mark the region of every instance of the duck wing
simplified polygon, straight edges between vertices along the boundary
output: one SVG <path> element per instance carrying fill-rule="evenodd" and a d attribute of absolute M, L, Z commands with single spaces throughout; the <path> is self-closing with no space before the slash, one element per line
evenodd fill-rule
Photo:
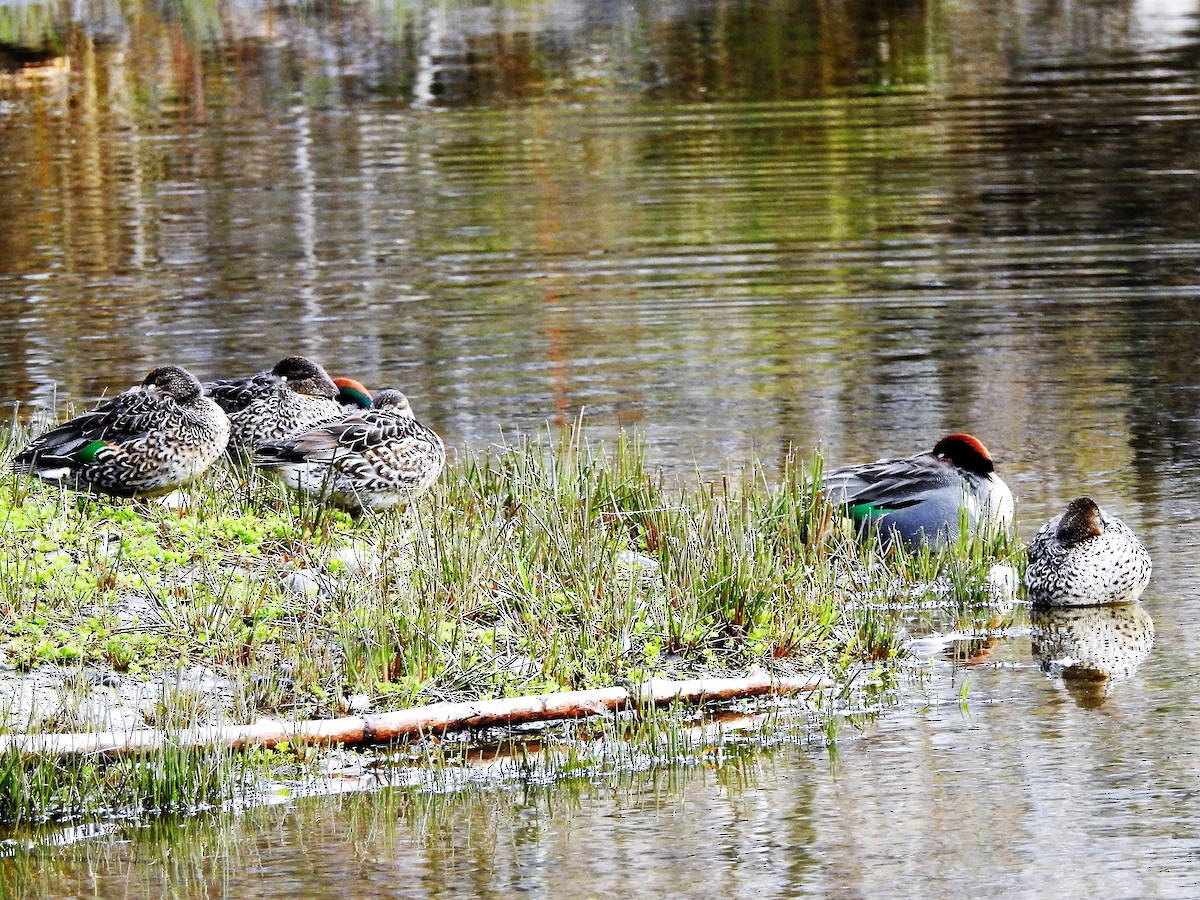
<path fill-rule="evenodd" d="M 415 489 L 425 485 L 431 474 L 439 470 L 444 459 L 444 448 L 436 434 L 413 418 L 384 410 L 371 410 L 328 425 L 318 427 L 291 438 L 263 442 L 257 449 L 254 462 L 268 469 L 293 465 L 324 465 L 333 467 L 353 484 L 375 483 L 388 485 L 390 489 Z"/>
<path fill-rule="evenodd" d="M 398 416 L 383 410 L 370 410 L 346 418 L 340 421 L 314 428 L 291 438 L 263 442 L 258 449 L 256 461 L 267 465 L 294 462 L 329 462 L 351 455 L 367 456 L 385 447 L 391 448 L 394 453 L 410 443 L 412 453 L 433 445 L 428 436 L 433 433 L 410 417 Z"/>
<path fill-rule="evenodd" d="M 263 372 L 250 376 L 203 383 L 204 392 L 225 411 L 227 415 L 233 414 L 245 409 L 253 402 L 278 391 L 282 383 L 278 377 L 269 372 Z"/>
<path fill-rule="evenodd" d="M 1031 542 L 1027 552 L 1027 565 L 1035 568 L 1044 561 L 1063 554 L 1063 550 L 1057 538 L 1057 528 L 1062 516 L 1058 516 L 1051 519 L 1041 526 Z"/>
<path fill-rule="evenodd" d="M 849 507 L 852 514 L 866 515 L 871 513 L 901 510 L 924 502 L 950 488 L 961 491 L 960 480 L 951 466 L 935 458 L 930 453 L 917 456 L 841 468 L 824 477 L 823 487 L 830 501 Z"/>
<path fill-rule="evenodd" d="M 94 461 L 106 448 L 116 447 L 145 436 L 150 432 L 162 427 L 163 420 L 178 411 L 175 401 L 169 398 L 156 398 L 136 387 L 100 404 L 94 410 L 74 418 L 40 436 L 18 454 L 13 465 L 18 471 L 29 472 L 36 468 L 62 463 L 80 464 Z"/>
<path fill-rule="evenodd" d="M 265 440 L 255 445 L 254 462 L 259 466 L 272 467 L 300 463 L 329 462 L 341 453 L 353 452 L 352 445 L 365 443 L 372 428 L 362 420 L 362 416 L 354 415 L 341 421 L 314 428 L 290 438 Z"/>

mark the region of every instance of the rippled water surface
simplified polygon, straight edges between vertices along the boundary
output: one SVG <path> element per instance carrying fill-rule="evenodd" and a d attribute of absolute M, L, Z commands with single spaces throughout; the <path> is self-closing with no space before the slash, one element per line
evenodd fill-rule
<path fill-rule="evenodd" d="M 434 814 L 408 804 L 320 801 L 43 849 L 11 885 L 45 895 L 414 896 L 615 896 L 1196 895 L 1200 881 L 1197 742 L 1200 400 L 1200 22 L 1194 2 L 911 2 L 427 3 L 85 2 L 59 5 L 0 0 L 0 403 L 91 402 L 171 360 L 208 379 L 253 371 L 298 351 L 376 387 L 399 385 L 452 448 L 475 447 L 587 413 L 597 440 L 636 425 L 664 467 L 718 473 L 818 444 L 837 462 L 916 452 L 950 429 L 983 437 L 1017 496 L 1022 534 L 1085 491 L 1120 514 L 1148 543 L 1156 568 L 1144 605 L 1157 630 L 1153 650 L 1126 645 L 1127 677 L 1101 689 L 1042 673 L 1035 649 L 1110 633 L 1105 622 L 1031 623 L 1025 609 L 997 613 L 993 638 L 952 633 L 965 623 L 910 621 L 915 650 L 936 672 L 908 701 L 859 733 L 844 727 L 835 756 L 796 746 L 761 751 L 735 777 L 703 768 L 526 795 L 498 790 Z"/>

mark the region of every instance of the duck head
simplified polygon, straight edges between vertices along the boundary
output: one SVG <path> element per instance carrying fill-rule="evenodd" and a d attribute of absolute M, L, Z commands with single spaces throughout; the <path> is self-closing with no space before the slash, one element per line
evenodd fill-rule
<path fill-rule="evenodd" d="M 342 377 L 332 379 L 338 390 L 337 400 L 344 405 L 356 406 L 362 409 L 369 409 L 372 404 L 372 396 L 365 386 L 353 379 Z"/>
<path fill-rule="evenodd" d="M 932 452 L 935 457 L 945 459 L 956 466 L 981 476 L 987 476 L 994 472 L 994 465 L 991 455 L 983 443 L 971 435 L 964 433 L 955 433 L 943 437 L 934 447 Z"/>
<path fill-rule="evenodd" d="M 176 366 L 165 366 L 154 369 L 147 375 L 142 384 L 143 391 L 156 399 L 169 397 L 180 404 L 188 404 L 197 400 L 203 393 L 203 389 L 199 381 L 188 371 Z"/>
<path fill-rule="evenodd" d="M 375 409 L 389 410 L 397 413 L 402 416 L 412 418 L 414 415 L 407 397 L 401 392 L 397 390 L 384 390 L 375 396 L 372 406 Z"/>
<path fill-rule="evenodd" d="M 338 397 L 339 389 L 322 366 L 303 357 L 296 356 L 283 359 L 273 368 L 271 374 L 285 382 L 287 386 L 298 393 L 332 399 Z"/>
<path fill-rule="evenodd" d="M 1070 546 L 1093 537 L 1097 537 L 1103 534 L 1105 529 L 1102 513 L 1098 505 L 1088 497 L 1080 497 L 1070 502 L 1060 519 L 1056 529 L 1056 536 L 1062 544 Z"/>

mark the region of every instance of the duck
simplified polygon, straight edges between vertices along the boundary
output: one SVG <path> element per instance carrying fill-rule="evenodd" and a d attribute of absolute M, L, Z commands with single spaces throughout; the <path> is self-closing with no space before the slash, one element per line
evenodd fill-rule
<path fill-rule="evenodd" d="M 77 490 L 97 492 L 117 497 L 152 497 L 169 493 L 194 481 L 226 450 L 231 424 L 223 409 L 205 395 L 198 379 L 185 369 L 170 365 L 153 369 L 139 384 L 39 436 L 13 459 L 14 471 Z"/>
<path fill-rule="evenodd" d="M 389 389 L 376 394 L 370 410 L 353 414 L 337 422 L 313 428 L 291 438 L 265 441 L 259 444 L 254 460 L 259 467 L 278 473 L 287 487 L 358 514 L 379 511 L 407 502 L 432 486 L 445 466 L 445 448 L 439 435 L 416 419 L 407 398 L 401 391 Z"/>
<path fill-rule="evenodd" d="M 1106 512 L 1087 496 L 1072 500 L 1061 515 L 1052 518 L 1039 529 L 1030 545 L 1024 581 L 1029 598 L 1034 606 L 1053 606 L 1064 607 L 1133 602 L 1139 598 L 1150 580 L 1152 565 L 1149 553 L 1133 532 L 1119 518 Z"/>
<path fill-rule="evenodd" d="M 968 433 L 952 433 L 940 439 L 930 451 L 899 459 L 886 459 L 838 468 L 823 479 L 823 490 L 829 502 L 843 507 L 864 534 L 877 530 L 886 546 L 898 539 L 912 549 L 924 542 L 935 544 L 958 540 L 960 510 L 965 507 L 972 530 L 984 525 L 1010 530 L 1015 506 L 1011 491 L 996 472 L 991 454 L 981 441 Z"/>
<path fill-rule="evenodd" d="M 204 383 L 204 392 L 228 414 L 231 424 L 229 454 L 235 461 L 248 462 L 257 446 L 263 441 L 290 437 L 315 426 L 338 420 L 352 411 L 371 407 L 371 394 L 360 382 L 347 378 L 332 379 L 322 366 L 304 357 L 292 356 L 279 361 L 271 370 L 248 376 Z"/>

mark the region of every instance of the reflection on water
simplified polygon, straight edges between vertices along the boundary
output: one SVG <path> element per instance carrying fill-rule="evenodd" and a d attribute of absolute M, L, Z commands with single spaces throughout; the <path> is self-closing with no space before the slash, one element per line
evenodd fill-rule
<path fill-rule="evenodd" d="M 1149 655 L 1154 641 L 1154 626 L 1151 618 L 1139 602 L 1092 607 L 1035 609 L 1030 612 L 1032 650 L 1043 671 L 1059 677 L 1080 704 L 1096 705 L 1108 692 L 1113 682 L 1129 678 Z"/>
<path fill-rule="evenodd" d="M 0 402 L 90 401 L 170 359 L 208 378 L 256 369 L 296 351 L 375 386 L 397 384 L 454 448 L 588 412 L 599 438 L 626 424 L 646 430 L 656 459 L 674 469 L 730 470 L 755 453 L 774 465 L 789 444 L 821 445 L 834 463 L 912 454 L 952 429 L 983 436 L 1015 494 L 1025 535 L 1080 493 L 1100 494 L 1144 540 L 1156 563 L 1144 610 L 1157 628 L 1153 652 L 1085 706 L 1043 673 L 1021 623 L 970 623 L 971 640 L 926 661 L 934 671 L 910 703 L 856 737 L 844 728 L 834 766 L 807 750 L 766 753 L 736 793 L 715 774 L 519 797 L 500 791 L 449 806 L 447 824 L 362 801 L 351 816 L 321 800 L 154 836 L 44 852 L 38 892 L 118 894 L 131 879 L 151 895 L 172 882 L 240 896 L 279 894 L 282 885 L 333 894 L 619 894 L 654 893 L 880 896 L 910 885 L 913 893 L 1188 894 L 1196 881 L 1200 831 L 1194 808 L 1200 554 L 1200 391 L 1197 257 L 1200 253 L 1200 44 L 1195 1 L 1042 3 L 927 0 L 619 3 L 116 3 L 36 4 L 0 0 Z M 1082 631 L 1033 625 L 1039 646 Z M 169 853 L 176 839 L 212 851 L 200 857 Z M 16 68 L 25 49 L 60 63 Z"/>
<path fill-rule="evenodd" d="M 1023 497 L 1112 481 L 1128 498 L 1135 472 L 1194 449 L 1195 256 L 1200 239 L 1192 17 L 1129 4 L 1077 4 L 1051 9 L 800 2 L 737 4 L 332 5 L 326 10 L 232 4 L 206 19 L 194 5 L 88 9 L 61 29 L 72 66 L 59 77 L 5 89 L 0 114 L 0 184 L 11 224 L 0 231 L 0 401 L 92 400 L 169 358 L 209 378 L 257 368 L 292 351 L 310 354 L 371 384 L 403 386 L 454 447 L 588 411 L 597 427 L 643 426 L 667 465 L 725 470 L 756 451 L 774 463 L 788 443 L 822 443 L 835 461 L 910 454 L 954 427 L 980 431 Z"/>
<path fill-rule="evenodd" d="M 109 836 L 20 864 L 20 885 L 30 897 L 51 884 L 61 891 L 113 896 L 140 882 L 150 894 L 169 882 L 178 896 L 275 897 L 282 891 L 312 898 L 568 896 L 712 896 L 715 884 L 776 892 L 814 862 L 804 854 L 780 854 L 782 844 L 810 837 L 813 790 L 801 781 L 763 793 L 762 779 L 781 767 L 798 767 L 797 774 L 823 766 L 793 750 L 762 754 L 747 768 L 730 765 L 719 771 L 680 767 L 597 785 L 579 779 L 557 785 L 553 791 L 534 786 L 501 792 L 468 791 L 447 795 L 413 795 L 391 792 L 296 801 L 285 808 L 253 809 L 236 821 L 227 815 L 173 826 L 120 830 Z"/>

